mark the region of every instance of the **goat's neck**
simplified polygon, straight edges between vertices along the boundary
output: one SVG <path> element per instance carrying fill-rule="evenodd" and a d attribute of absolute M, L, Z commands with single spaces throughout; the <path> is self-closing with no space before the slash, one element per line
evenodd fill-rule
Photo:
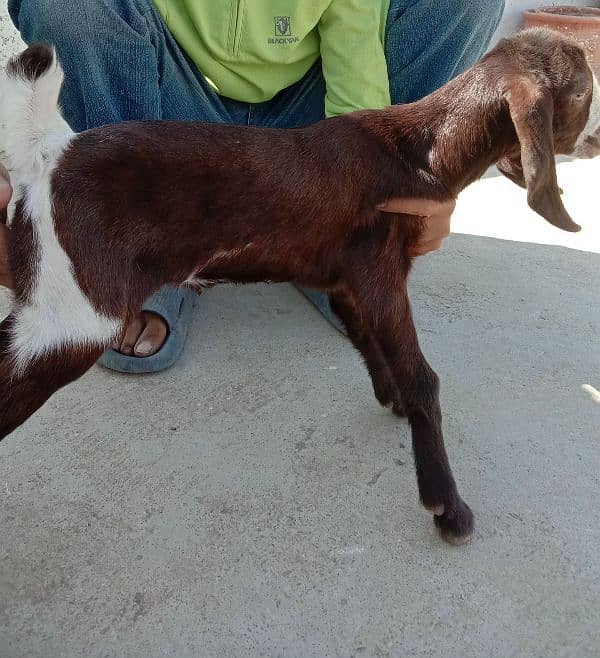
<path fill-rule="evenodd" d="M 504 156 L 516 154 L 519 146 L 507 107 L 502 101 L 499 92 L 490 91 L 490 84 L 475 74 L 473 69 L 419 102 L 389 108 L 392 115 L 397 117 L 393 134 L 394 147 L 403 162 L 410 162 L 416 153 L 419 168 L 417 174 L 425 180 L 431 181 L 452 196 L 456 196 L 460 191 L 483 175 L 486 170 Z"/>

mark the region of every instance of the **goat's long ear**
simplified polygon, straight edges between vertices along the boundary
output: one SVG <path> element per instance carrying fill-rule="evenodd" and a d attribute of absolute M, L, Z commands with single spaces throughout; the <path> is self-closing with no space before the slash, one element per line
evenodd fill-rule
<path fill-rule="evenodd" d="M 499 170 L 512 181 L 528 190 L 528 202 L 530 207 L 552 224 L 564 230 L 572 232 L 580 231 L 581 227 L 572 220 L 562 202 L 557 181 L 553 136 L 553 125 L 554 103 L 550 93 L 528 79 L 523 79 L 511 84 L 505 93 L 511 117 L 520 143 L 521 153 L 520 161 L 516 159 L 504 158 L 497 163 Z"/>

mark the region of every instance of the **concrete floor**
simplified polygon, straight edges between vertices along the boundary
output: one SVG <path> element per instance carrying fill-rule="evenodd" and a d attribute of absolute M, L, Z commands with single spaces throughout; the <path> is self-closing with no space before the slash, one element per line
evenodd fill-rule
<path fill-rule="evenodd" d="M 559 232 L 526 209 L 524 193 L 503 178 L 491 177 L 468 189 L 460 200 L 452 236 L 442 252 L 419 260 L 412 280 L 412 299 L 424 352 L 441 377 L 446 442 L 462 494 L 478 516 L 474 543 L 457 550 L 438 540 L 430 516 L 419 507 L 407 426 L 376 406 L 364 367 L 350 346 L 289 286 L 220 287 L 202 296 L 183 362 L 167 373 L 141 378 L 122 377 L 97 368 L 52 399 L 44 409 L 0 446 L 0 657 L 128 657 L 406 657 L 595 658 L 600 655 L 600 392 L 600 225 L 595 198 L 600 162 L 560 165 L 567 206 L 585 230 L 576 236 Z M 3 296 L 0 309 L 4 315 L 10 302 Z"/>

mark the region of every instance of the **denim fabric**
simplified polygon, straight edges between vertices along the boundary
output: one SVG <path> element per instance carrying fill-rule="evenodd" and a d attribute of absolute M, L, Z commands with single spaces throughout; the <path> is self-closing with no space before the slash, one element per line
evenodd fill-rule
<path fill-rule="evenodd" d="M 48 41 L 56 45 L 67 76 L 61 99 L 66 118 L 76 131 L 104 124 L 134 119 L 185 119 L 279 127 L 295 127 L 312 123 L 323 118 L 325 84 L 318 62 L 300 82 L 284 90 L 268 102 L 252 105 L 218 96 L 178 46 L 149 0 L 7 0 L 10 16 L 26 42 Z M 385 47 L 392 101 L 398 103 L 413 101 L 433 91 L 476 61 L 484 52 L 502 16 L 505 0 L 391 0 L 387 23 Z"/>
<path fill-rule="evenodd" d="M 56 45 L 67 77 L 60 99 L 66 119 L 76 131 L 104 124 L 137 119 L 181 119 L 288 128 L 310 124 L 324 118 L 325 82 L 318 62 L 302 80 L 262 104 L 248 104 L 218 96 L 176 43 L 149 0 L 7 0 L 11 17 L 26 42 L 47 41 Z M 502 15 L 505 0 L 391 0 L 387 23 L 385 49 L 389 72 L 391 96 L 394 103 L 410 102 L 430 93 L 476 61 L 485 51 Z M 312 292 L 309 297 L 329 319 L 333 317 L 326 294 Z M 161 314 L 162 294 L 154 305 L 150 299 L 148 307 Z M 170 363 L 168 340 L 161 363 Z M 165 306 L 164 316 L 169 307 L 179 307 L 172 301 Z M 170 295 L 183 295 L 176 288 Z"/>

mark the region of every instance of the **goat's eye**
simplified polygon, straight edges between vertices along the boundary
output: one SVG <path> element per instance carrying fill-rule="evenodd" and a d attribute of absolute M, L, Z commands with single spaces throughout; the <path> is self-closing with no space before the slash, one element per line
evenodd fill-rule
<path fill-rule="evenodd" d="M 580 102 L 586 99 L 588 95 L 588 90 L 574 94 L 574 99 L 578 102 Z"/>

